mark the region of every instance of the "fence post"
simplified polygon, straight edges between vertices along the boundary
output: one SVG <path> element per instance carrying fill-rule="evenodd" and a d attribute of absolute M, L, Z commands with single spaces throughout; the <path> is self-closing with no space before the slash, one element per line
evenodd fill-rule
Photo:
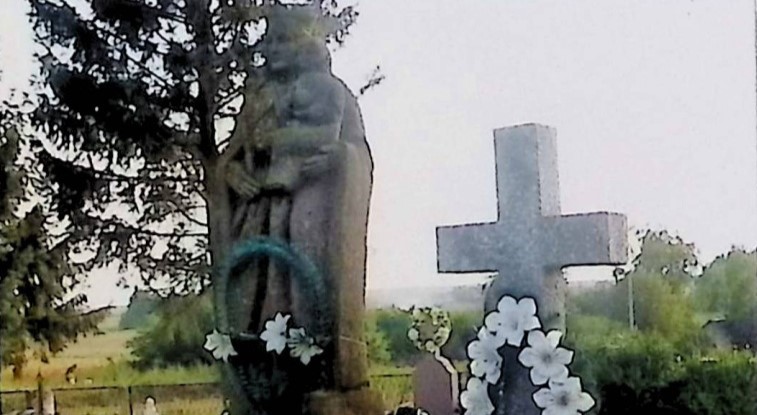
<path fill-rule="evenodd" d="M 132 392 L 132 388 L 130 384 L 128 387 L 127 385 L 127 390 L 129 409 L 129 415 L 134 415 L 133 409 Z"/>
<path fill-rule="evenodd" d="M 42 372 L 38 372 L 37 379 L 37 407 L 36 412 L 38 415 L 42 414 L 43 410 L 43 379 L 41 373 Z"/>

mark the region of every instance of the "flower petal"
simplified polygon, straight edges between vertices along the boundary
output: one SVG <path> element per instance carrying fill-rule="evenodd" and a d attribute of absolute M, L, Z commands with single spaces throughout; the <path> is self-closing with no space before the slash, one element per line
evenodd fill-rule
<path fill-rule="evenodd" d="M 578 410 L 582 412 L 586 412 L 590 410 L 594 406 L 595 402 L 593 398 L 586 392 L 582 392 L 578 397 L 575 405 Z"/>
<path fill-rule="evenodd" d="M 206 350 L 210 351 L 214 350 L 217 346 L 216 345 L 211 337 L 212 335 L 210 335 L 210 334 L 206 336 L 206 341 L 204 344 L 203 348 Z"/>
<path fill-rule="evenodd" d="M 541 366 L 537 365 L 532 369 L 530 371 L 530 378 L 533 384 L 538 386 L 546 384 L 549 380 L 549 375 L 545 372 Z"/>
<path fill-rule="evenodd" d="M 485 317 L 484 322 L 486 327 L 489 331 L 494 332 L 502 325 L 504 324 L 504 316 L 499 312 L 495 311 L 490 313 Z"/>
<path fill-rule="evenodd" d="M 529 297 L 523 297 L 518 303 L 518 307 L 524 314 L 529 315 L 535 315 L 537 311 L 536 303 L 534 299 Z"/>
<path fill-rule="evenodd" d="M 546 408 L 554 403 L 554 396 L 551 390 L 547 388 L 542 388 L 533 394 L 533 399 L 536 405 L 540 408 Z"/>
<path fill-rule="evenodd" d="M 566 379 L 554 382 L 561 387 L 566 389 L 572 393 L 575 393 L 582 390 L 581 384 L 580 382 L 580 378 L 576 377 L 571 377 Z"/>
<path fill-rule="evenodd" d="M 544 333 L 540 330 L 533 330 L 528 333 L 528 343 L 531 347 L 536 348 L 540 348 L 545 346 L 548 344 L 547 339 Z"/>
<path fill-rule="evenodd" d="M 548 380 L 552 380 L 559 381 L 567 379 L 569 375 L 569 371 L 567 366 L 557 364 L 555 365 L 550 365 L 545 372 L 548 378 Z"/>
<path fill-rule="evenodd" d="M 560 331 L 556 330 L 552 330 L 546 335 L 546 339 L 552 348 L 557 348 L 561 339 L 563 335 Z"/>
<path fill-rule="evenodd" d="M 540 361 L 537 354 L 534 349 L 530 347 L 525 349 L 519 354 L 518 359 L 524 366 L 530 368 L 536 366 Z"/>
<path fill-rule="evenodd" d="M 508 344 L 515 347 L 520 347 L 522 343 L 524 335 L 524 332 L 520 330 L 515 330 L 510 332 L 509 331 L 507 338 L 507 344 Z"/>
<path fill-rule="evenodd" d="M 497 365 L 491 368 L 490 369 L 486 374 L 485 380 L 490 384 L 494 385 L 495 384 L 499 381 L 501 374 L 501 363 L 498 363 Z"/>
<path fill-rule="evenodd" d="M 513 297 L 509 296 L 503 296 L 498 303 L 497 308 L 500 312 L 504 312 L 506 313 L 511 312 L 515 310 L 517 306 L 517 302 Z"/>
<path fill-rule="evenodd" d="M 564 365 L 568 365 L 572 362 L 574 355 L 573 351 L 562 348 L 557 348 L 554 353 L 554 360 Z"/>
<path fill-rule="evenodd" d="M 538 317 L 534 316 L 530 317 L 528 317 L 524 323 L 522 328 L 526 331 L 529 331 L 541 328 L 541 323 Z"/>

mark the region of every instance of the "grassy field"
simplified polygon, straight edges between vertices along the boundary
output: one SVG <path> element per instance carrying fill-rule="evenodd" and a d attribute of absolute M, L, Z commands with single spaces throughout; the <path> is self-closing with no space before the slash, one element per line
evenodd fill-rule
<path fill-rule="evenodd" d="M 142 414 L 142 404 L 147 396 L 155 396 L 161 415 L 205 415 L 220 414 L 223 406 L 220 391 L 214 384 L 219 380 L 218 368 L 205 366 L 172 368 L 138 371 L 129 364 L 131 357 L 127 344 L 138 332 L 117 330 L 120 315 L 116 314 L 105 320 L 100 327 L 104 334 L 82 338 L 58 355 L 50 357 L 49 363 L 43 363 L 29 355 L 29 362 L 20 379 L 14 379 L 11 370 L 5 370 L 0 373 L 0 391 L 4 392 L 3 399 L 4 411 L 25 409 L 27 399 L 22 391 L 36 390 L 37 384 L 37 373 L 41 374 L 47 387 L 55 389 L 66 389 L 56 391 L 57 408 L 61 415 Z M 387 409 L 412 401 L 412 369 L 383 366 L 371 368 L 372 386 L 383 396 Z M 76 364 L 77 385 L 67 383 L 65 377 L 66 369 Z"/>

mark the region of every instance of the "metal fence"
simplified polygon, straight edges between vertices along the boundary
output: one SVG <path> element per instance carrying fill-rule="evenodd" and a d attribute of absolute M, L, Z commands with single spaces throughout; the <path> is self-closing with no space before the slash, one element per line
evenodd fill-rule
<path fill-rule="evenodd" d="M 221 414 L 224 408 L 223 396 L 220 385 L 216 383 L 164 385 L 144 385 L 124 387 L 84 387 L 52 389 L 56 403 L 56 412 L 61 415 L 143 415 L 145 402 L 148 397 L 154 398 L 160 415 L 212 415 Z M 412 402 L 412 374 L 377 375 L 371 377 L 372 388 L 381 394 L 388 409 L 393 408 L 403 403 Z M 3 412 L 7 414 L 35 407 L 36 391 L 27 390 L 0 392 Z"/>
<path fill-rule="evenodd" d="M 212 384 L 152 385 L 121 387 L 100 387 L 51 389 L 55 396 L 56 412 L 62 415 L 142 415 L 144 411 L 144 401 L 153 396 L 162 415 L 207 415 L 220 414 L 224 407 L 222 394 L 218 384 Z M 11 413 L 33 407 L 36 391 L 13 391 L 9 392 L 1 392 L 4 412 Z"/>

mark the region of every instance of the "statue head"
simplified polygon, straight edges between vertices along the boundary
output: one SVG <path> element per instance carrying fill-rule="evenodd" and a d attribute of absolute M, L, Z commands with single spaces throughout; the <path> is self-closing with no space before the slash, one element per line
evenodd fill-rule
<path fill-rule="evenodd" d="M 285 74 L 316 70 L 330 70 L 330 56 L 326 42 L 328 32 L 320 8 L 311 6 L 274 6 L 267 15 L 267 31 L 262 44 L 262 50 L 266 60 L 267 71 L 274 74 Z"/>

